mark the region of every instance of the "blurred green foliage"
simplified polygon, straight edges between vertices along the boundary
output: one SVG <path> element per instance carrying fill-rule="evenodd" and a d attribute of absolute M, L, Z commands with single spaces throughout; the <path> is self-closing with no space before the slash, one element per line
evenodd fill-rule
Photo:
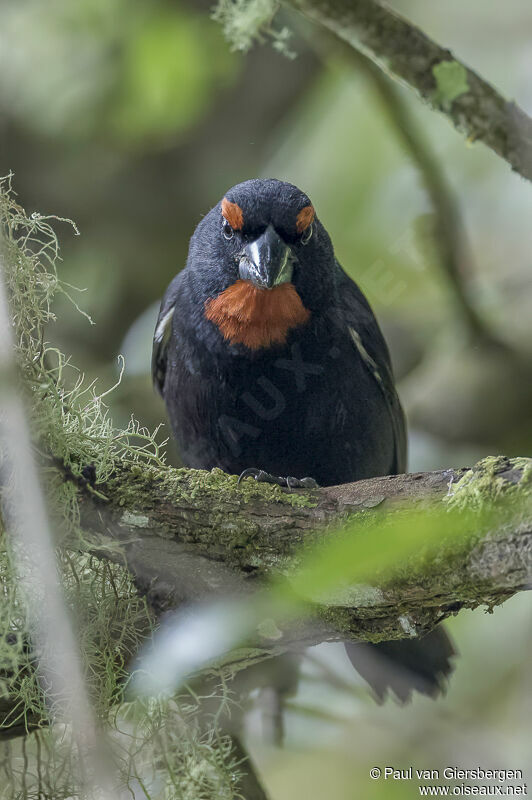
<path fill-rule="evenodd" d="M 238 66 L 216 26 L 206 24 L 205 13 L 174 4 L 86 0 L 73 4 L 57 1 L 47 5 L 26 0 L 19 4 L 3 3 L 2 8 L 3 22 L 1 66 L 3 95 L 10 99 L 12 113 L 40 133 L 77 140 L 94 136 L 101 137 L 112 147 L 159 147 L 197 122 L 208 109 L 217 91 L 233 83 Z"/>
<path fill-rule="evenodd" d="M 207 110 L 217 91 L 229 85 L 235 77 L 237 62 L 231 55 L 217 28 L 205 25 L 204 16 L 180 9 L 163 7 L 153 14 L 131 35 L 125 40 L 116 91 L 109 106 L 111 131 L 124 141 L 134 143 L 139 141 L 164 142 L 170 135 L 175 142 L 175 135 L 195 124 Z"/>

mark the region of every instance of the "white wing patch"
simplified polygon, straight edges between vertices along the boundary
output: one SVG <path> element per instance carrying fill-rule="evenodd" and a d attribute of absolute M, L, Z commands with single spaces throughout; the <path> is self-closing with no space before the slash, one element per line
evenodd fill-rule
<path fill-rule="evenodd" d="M 154 338 L 155 343 L 159 344 L 167 340 L 171 332 L 171 323 L 173 316 L 175 308 L 173 305 L 170 310 L 164 315 L 158 324 L 155 331 Z"/>
<path fill-rule="evenodd" d="M 349 334 L 363 360 L 383 390 L 384 390 L 384 385 L 383 380 L 376 363 L 366 349 L 358 332 L 353 327 L 348 327 Z"/>
<path fill-rule="evenodd" d="M 157 325 L 154 335 L 154 341 L 152 359 L 152 373 L 154 385 L 161 395 L 163 395 L 167 363 L 167 352 L 172 332 L 172 322 L 174 311 L 174 305 L 164 314 Z"/>

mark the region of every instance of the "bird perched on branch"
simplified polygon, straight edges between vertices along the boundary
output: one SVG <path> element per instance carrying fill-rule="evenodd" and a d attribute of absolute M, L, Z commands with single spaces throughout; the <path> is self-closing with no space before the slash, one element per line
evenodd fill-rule
<path fill-rule="evenodd" d="M 306 194 L 291 184 L 272 179 L 247 181 L 232 188 L 201 221 L 192 236 L 186 268 L 173 279 L 162 301 L 155 332 L 152 367 L 154 382 L 164 399 L 182 459 L 188 467 L 207 469 L 218 467 L 230 473 L 293 488 L 332 485 L 406 471 L 405 420 L 395 388 L 387 345 L 366 298 L 337 262 L 331 241 Z M 347 644 L 347 654 L 381 698 L 389 687 L 404 700 L 415 689 L 435 696 L 449 672 L 452 646 L 443 628 L 423 639 L 376 645 Z M 368 656 L 375 656 L 382 668 L 368 667 Z M 395 669 L 381 669 L 390 662 Z"/>

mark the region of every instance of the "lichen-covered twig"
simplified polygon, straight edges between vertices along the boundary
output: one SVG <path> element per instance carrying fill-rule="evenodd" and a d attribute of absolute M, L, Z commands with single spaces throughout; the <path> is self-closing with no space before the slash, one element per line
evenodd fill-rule
<path fill-rule="evenodd" d="M 442 112 L 470 142 L 480 141 L 509 163 L 514 171 L 532 181 L 532 120 L 515 102 L 507 100 L 478 74 L 453 57 L 450 51 L 431 40 L 425 33 L 377 0 L 285 0 L 286 4 L 294 7 L 313 21 L 324 26 L 349 44 L 369 57 L 387 73 L 414 89 L 423 100 L 434 109 Z"/>

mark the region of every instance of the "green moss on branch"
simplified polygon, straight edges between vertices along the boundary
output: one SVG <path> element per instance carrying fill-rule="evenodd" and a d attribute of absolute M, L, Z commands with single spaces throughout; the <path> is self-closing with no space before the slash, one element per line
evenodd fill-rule
<path fill-rule="evenodd" d="M 495 502 L 509 495 L 517 497 L 530 494 L 532 487 L 532 458 L 517 458 L 509 459 L 503 456 L 490 456 L 479 461 L 475 466 L 468 470 L 455 482 L 451 482 L 448 494 L 444 499 L 449 508 L 468 510 L 484 510 Z"/>

